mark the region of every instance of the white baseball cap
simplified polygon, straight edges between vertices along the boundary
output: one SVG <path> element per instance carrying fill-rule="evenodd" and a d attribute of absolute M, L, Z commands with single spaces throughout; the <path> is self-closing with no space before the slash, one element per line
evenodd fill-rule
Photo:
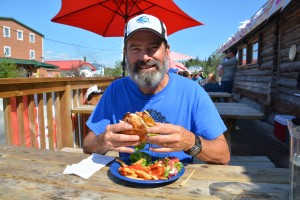
<path fill-rule="evenodd" d="M 129 20 L 127 24 L 125 25 L 124 38 L 125 43 L 135 32 L 143 30 L 148 30 L 153 32 L 154 33 L 155 33 L 162 38 L 167 42 L 168 42 L 167 36 L 167 32 L 165 24 L 159 19 L 158 18 L 151 15 L 146 14 L 143 14 L 136 16 Z"/>

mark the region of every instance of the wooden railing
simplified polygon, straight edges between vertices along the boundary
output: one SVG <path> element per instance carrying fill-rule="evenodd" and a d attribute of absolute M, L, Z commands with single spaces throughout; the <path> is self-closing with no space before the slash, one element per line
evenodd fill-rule
<path fill-rule="evenodd" d="M 61 149 L 64 147 L 80 147 L 84 136 L 85 128 L 85 122 L 88 116 L 83 117 L 76 114 L 71 113 L 72 108 L 84 104 L 84 94 L 89 87 L 96 85 L 103 91 L 116 78 L 112 77 L 79 78 L 39 78 L 5 79 L 0 79 L 0 98 L 3 98 L 4 123 L 6 138 L 6 143 L 14 145 L 38 148 L 55 149 Z"/>

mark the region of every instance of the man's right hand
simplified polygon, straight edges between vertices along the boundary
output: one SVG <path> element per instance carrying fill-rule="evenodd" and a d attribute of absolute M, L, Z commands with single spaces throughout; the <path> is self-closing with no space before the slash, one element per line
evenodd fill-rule
<path fill-rule="evenodd" d="M 134 149 L 130 146 L 136 146 L 140 144 L 139 140 L 139 136 L 135 135 L 129 135 L 121 134 L 120 132 L 125 130 L 129 130 L 133 127 L 129 124 L 120 122 L 122 123 L 107 125 L 105 132 L 101 134 L 96 136 L 93 132 L 89 132 L 87 136 L 85 137 L 83 145 L 83 149 L 84 153 L 97 153 L 104 154 L 109 151 L 115 151 L 127 153 L 134 153 Z"/>

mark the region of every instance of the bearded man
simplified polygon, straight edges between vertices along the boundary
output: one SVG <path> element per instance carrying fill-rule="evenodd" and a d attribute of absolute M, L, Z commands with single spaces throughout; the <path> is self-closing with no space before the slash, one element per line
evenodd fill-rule
<path fill-rule="evenodd" d="M 87 124 L 91 131 L 84 139 L 83 149 L 85 153 L 97 153 L 104 154 L 109 151 L 116 151 L 120 152 L 120 158 L 125 157 L 134 152 L 134 146 L 140 145 L 140 139 L 138 135 L 133 135 L 121 134 L 122 131 L 127 131 L 132 129 L 131 125 L 120 121 L 125 113 L 130 112 L 132 113 L 137 112 L 147 111 L 156 122 L 156 126 L 148 128 L 147 133 L 157 133 L 157 135 L 147 137 L 147 143 L 152 145 L 146 145 L 144 151 L 152 155 L 161 157 L 172 156 L 176 156 L 183 162 L 193 162 L 194 157 L 208 163 L 227 164 L 230 159 L 230 155 L 227 143 L 223 134 L 227 130 L 212 101 L 205 91 L 195 82 L 173 73 L 168 73 L 169 53 L 169 47 L 166 28 L 163 22 L 154 16 L 143 14 L 130 19 L 125 27 L 124 42 L 124 49 L 126 61 L 126 65 L 129 76 L 114 81 L 105 91 L 101 99 L 88 120 Z"/>

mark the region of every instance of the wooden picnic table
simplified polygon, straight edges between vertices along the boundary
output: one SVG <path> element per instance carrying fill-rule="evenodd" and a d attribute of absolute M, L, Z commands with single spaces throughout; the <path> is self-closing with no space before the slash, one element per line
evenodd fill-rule
<path fill-rule="evenodd" d="M 242 103 L 214 103 L 220 115 L 224 122 L 227 127 L 227 131 L 224 134 L 225 137 L 227 141 L 230 151 L 231 153 L 231 132 L 235 130 L 236 120 L 239 119 L 249 119 L 253 120 L 262 119 L 265 115 L 261 112 L 246 104 Z"/>
<path fill-rule="evenodd" d="M 261 112 L 246 104 L 242 103 L 214 103 L 220 115 L 223 119 L 262 119 L 264 116 L 265 115 Z"/>
<path fill-rule="evenodd" d="M 185 173 L 176 181 L 165 185 L 155 186 L 132 184 L 127 183 L 116 177 L 109 171 L 109 165 L 98 171 L 88 179 L 84 179 L 75 175 L 66 175 L 62 174 L 67 165 L 78 163 L 90 155 L 79 153 L 21 147 L 16 146 L 0 145 L 1 160 L 0 169 L 0 194 L 2 199 L 120 199 L 124 200 L 172 199 L 176 199 L 180 200 L 185 199 L 239 199 L 243 198 L 252 199 L 288 199 L 289 189 L 289 170 L 285 168 L 260 167 L 222 165 L 200 164 L 185 164 Z M 192 174 L 184 186 L 178 186 L 191 174 Z"/>
<path fill-rule="evenodd" d="M 207 92 L 208 94 L 211 98 L 213 102 L 220 102 L 222 98 L 223 99 L 228 99 L 233 96 L 232 95 L 232 94 L 225 92 Z"/>
<path fill-rule="evenodd" d="M 207 92 L 210 97 L 226 98 L 228 98 L 232 96 L 232 94 L 225 92 Z"/>

